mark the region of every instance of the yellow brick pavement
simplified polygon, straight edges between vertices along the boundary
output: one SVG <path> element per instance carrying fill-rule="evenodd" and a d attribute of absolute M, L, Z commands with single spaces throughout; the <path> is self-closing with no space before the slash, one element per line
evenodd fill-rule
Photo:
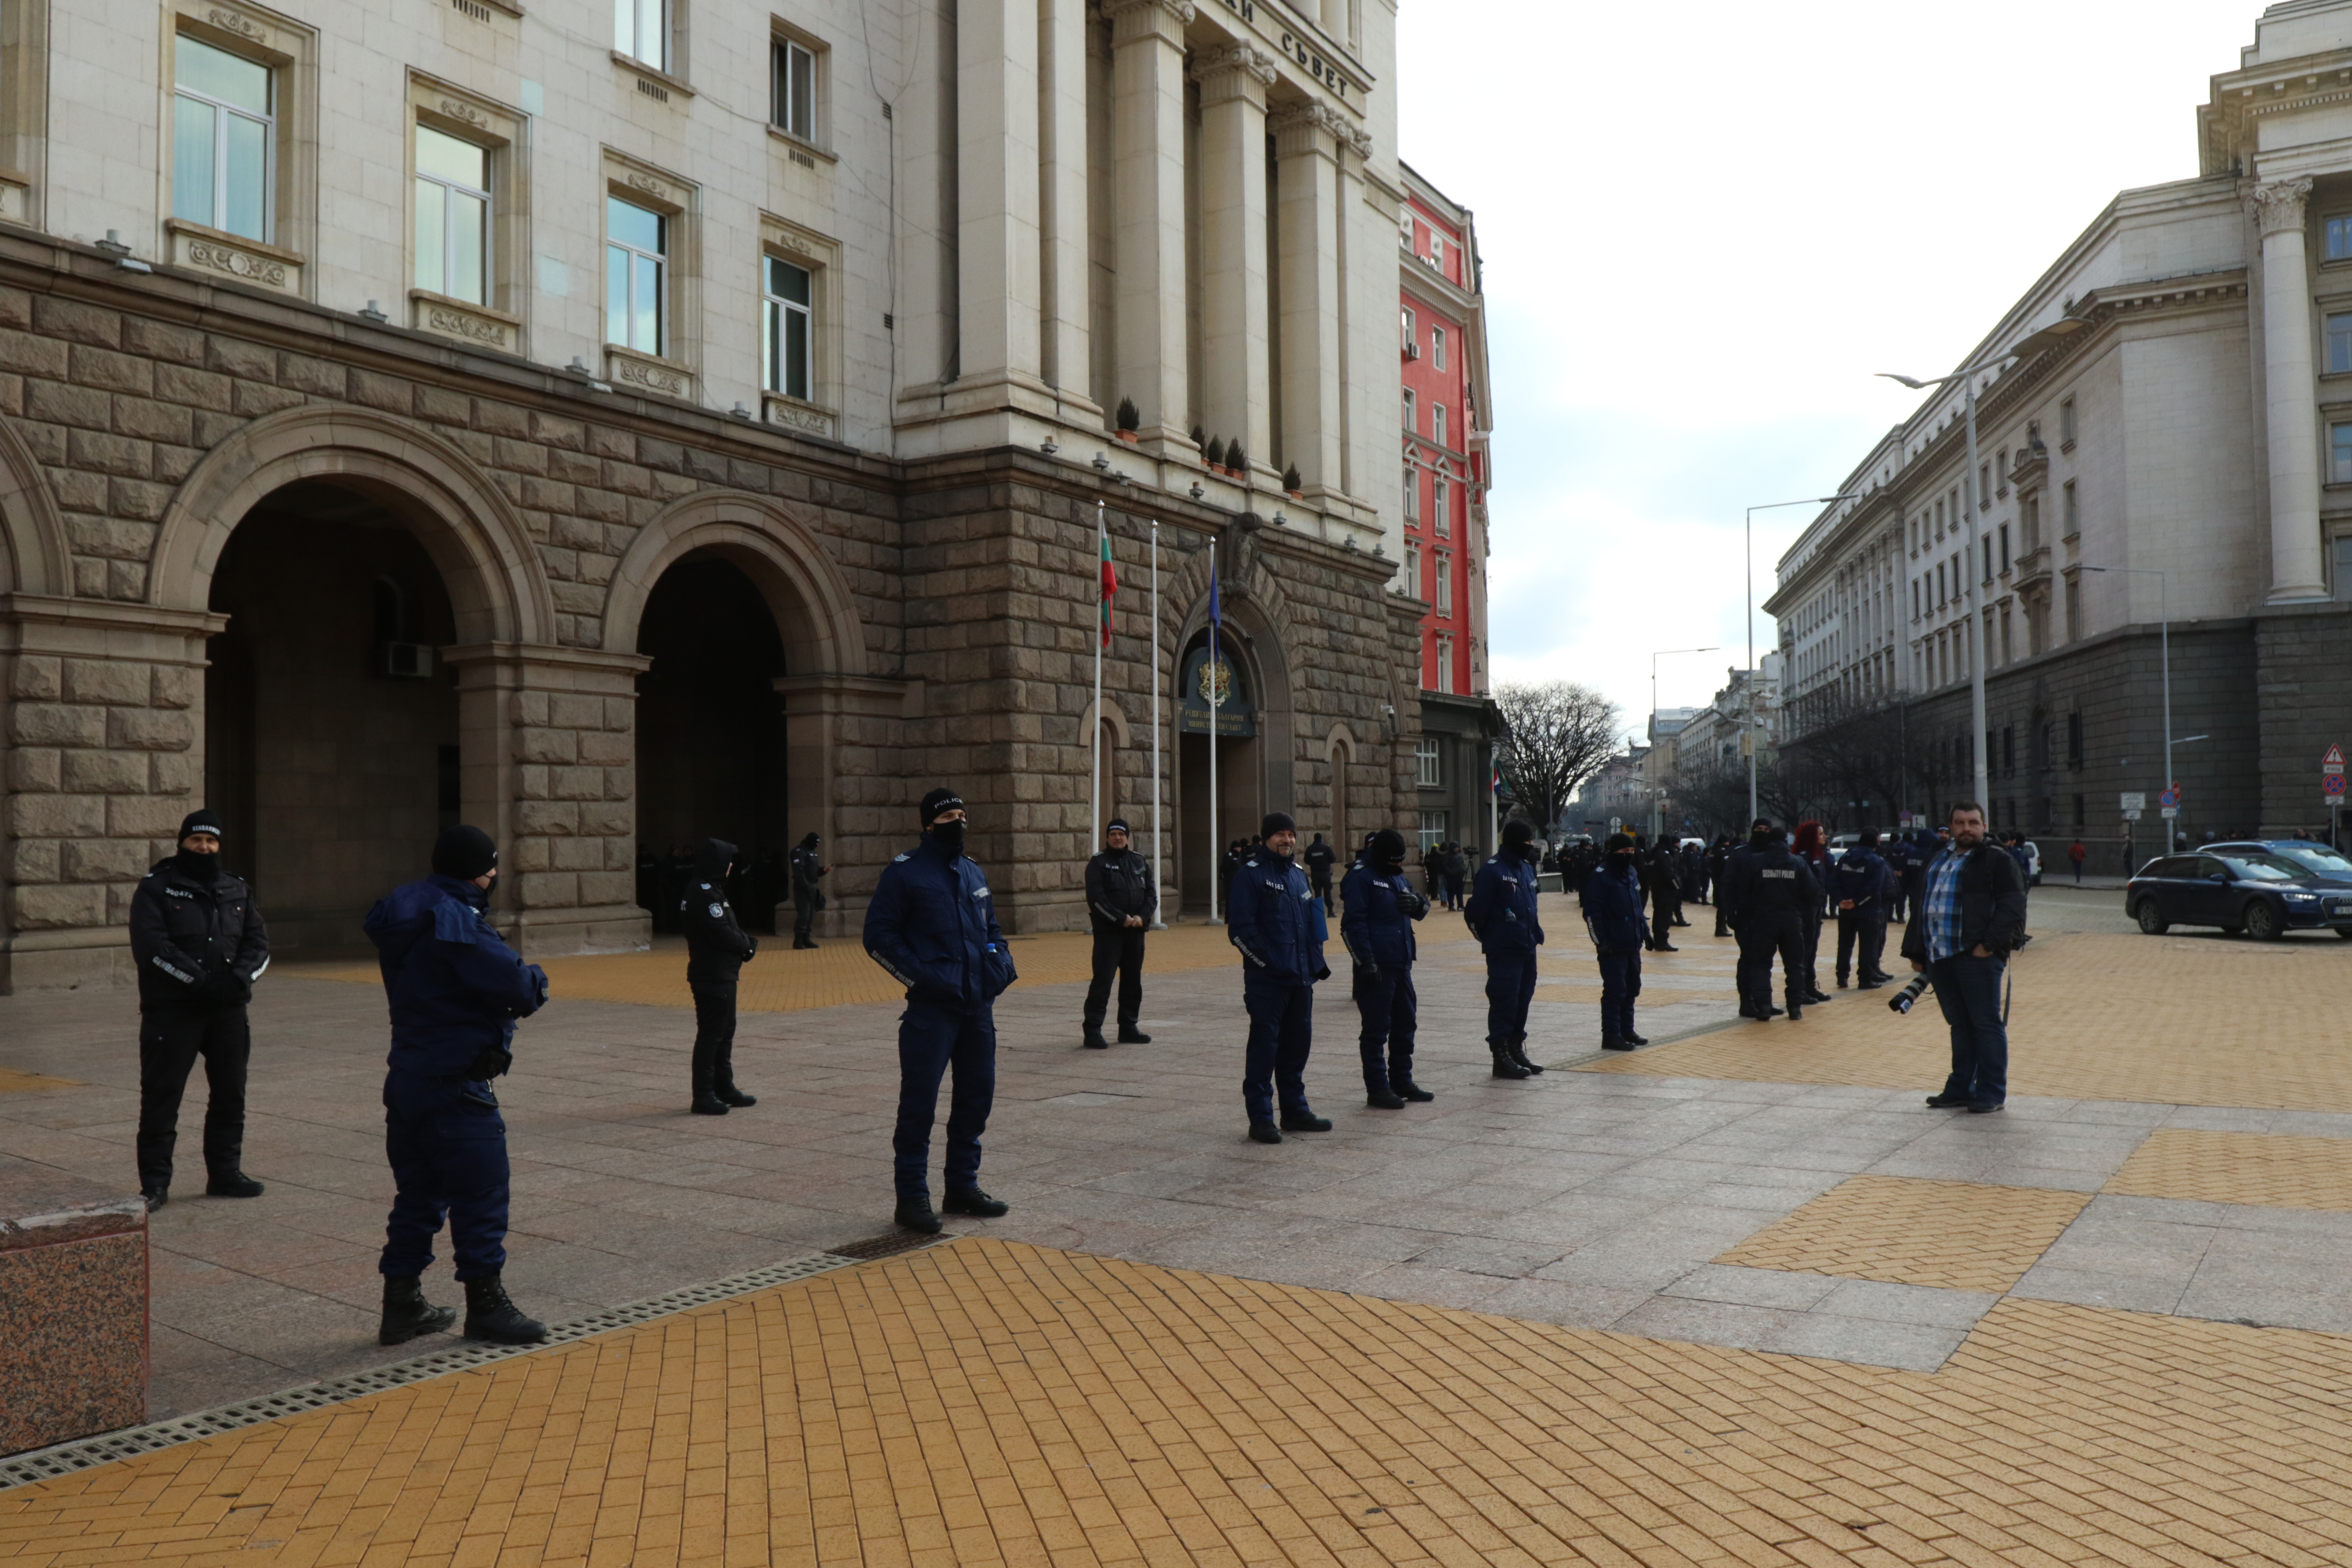
<path fill-rule="evenodd" d="M 1715 1259 L 1722 1264 L 1979 1291 L 2004 1292 L 2026 1273 L 2090 1200 L 2084 1193 L 1859 1174 Z"/>
<path fill-rule="evenodd" d="M 741 1564 L 1421 1564 L 1784 1565 L 2322 1563 L 2352 1561 L 2350 1340 L 2031 1301 L 2001 1301 L 1940 1374 L 1693 1347 L 970 1239 L 694 1310 L 588 1341 L 0 1494 L 0 1553 L 16 1568 L 105 1563 Z"/>
<path fill-rule="evenodd" d="M 2245 1205 L 2352 1212 L 2352 1140 L 2186 1129 L 2163 1129 L 2153 1132 L 2102 1189 L 2111 1194 Z"/>
<path fill-rule="evenodd" d="M 2010 1089 L 2015 1095 L 2323 1111 L 2352 1111 L 2352 1026 L 2339 1010 L 2314 1007 L 2315 997 L 2341 994 L 2352 979 L 2352 943 L 2297 939 L 2270 945 L 2224 939 L 2075 933 L 2042 938 L 2013 963 Z M 1801 1021 L 1753 1023 L 1586 1066 L 1581 1070 L 1640 1075 L 1936 1089 L 1948 1069 L 1948 1035 L 1931 994 L 1903 1018 L 1883 1005 L 1892 991 L 1837 993 L 1833 1004 L 1807 1009 Z M 1682 931 L 1685 944 L 1719 945 Z"/>
<path fill-rule="evenodd" d="M 78 1080 L 47 1076 L 0 1067 L 0 1093 L 28 1092 L 78 1087 Z"/>

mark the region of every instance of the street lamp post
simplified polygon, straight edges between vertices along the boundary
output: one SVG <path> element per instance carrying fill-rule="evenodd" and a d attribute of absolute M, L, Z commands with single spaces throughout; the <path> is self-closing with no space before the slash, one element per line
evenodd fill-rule
<path fill-rule="evenodd" d="M 1653 652 L 1653 704 L 1651 720 L 1653 752 L 1658 742 L 1656 730 L 1658 710 L 1658 662 L 1661 658 L 1721 650 L 1718 644 L 1706 647 L 1675 650 L 1660 650 Z M 1661 830 L 1660 824 L 1661 805 L 1653 804 L 1653 838 Z"/>
<path fill-rule="evenodd" d="M 1746 509 L 1747 623 L 1748 689 L 1748 720 L 1747 739 L 1749 821 L 1754 822 L 1759 810 L 1757 763 L 1759 721 L 1757 708 L 1759 679 L 1754 646 L 1754 614 L 1756 600 L 1754 589 L 1753 513 L 1758 510 L 1808 505 L 1827 505 L 1858 498 L 1858 492 L 1822 498 L 1806 498 L 1774 503 L 1761 503 Z"/>

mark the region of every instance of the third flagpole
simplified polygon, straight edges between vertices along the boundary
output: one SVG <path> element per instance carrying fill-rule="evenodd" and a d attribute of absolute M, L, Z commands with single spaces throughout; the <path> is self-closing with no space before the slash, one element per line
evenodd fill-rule
<path fill-rule="evenodd" d="M 1158 520 L 1150 520 L 1150 535 L 1152 633 L 1150 675 L 1152 693 L 1151 714 L 1152 736 L 1152 875 L 1155 889 L 1163 898 L 1166 887 L 1161 815 L 1162 767 L 1160 697 L 1161 668 L 1160 662 L 1160 609 L 1158 556 Z M 1151 930 L 1165 930 L 1164 915 L 1156 900 Z"/>
<path fill-rule="evenodd" d="M 1211 857 L 1208 871 L 1210 911 L 1209 925 L 1223 924 L 1218 915 L 1219 871 L 1223 853 L 1219 836 L 1219 795 L 1217 768 L 1217 734 L 1220 709 L 1219 651 L 1219 622 L 1221 617 L 1216 563 L 1212 555 L 1207 651 L 1204 677 L 1205 693 L 1209 704 L 1208 742 L 1209 848 Z"/>
<path fill-rule="evenodd" d="M 1102 685 L 1104 651 L 1109 637 L 1111 610 L 1106 515 L 1103 501 L 1097 499 L 1097 591 L 1101 600 L 1100 619 L 1095 651 L 1092 751 L 1093 756 L 1093 777 L 1090 795 L 1091 810 L 1088 836 L 1090 840 L 1100 837 L 1105 817 L 1102 792 L 1103 762 L 1101 739 L 1104 727 Z"/>

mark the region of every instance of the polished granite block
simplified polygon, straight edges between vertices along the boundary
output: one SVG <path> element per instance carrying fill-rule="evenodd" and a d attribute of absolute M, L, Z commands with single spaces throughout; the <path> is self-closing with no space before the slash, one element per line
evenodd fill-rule
<path fill-rule="evenodd" d="M 148 1269 L 144 1205 L 100 1185 L 30 1162 L 0 1160 L 0 1454 L 14 1453 L 138 1423 L 146 1419 L 148 1368 Z"/>

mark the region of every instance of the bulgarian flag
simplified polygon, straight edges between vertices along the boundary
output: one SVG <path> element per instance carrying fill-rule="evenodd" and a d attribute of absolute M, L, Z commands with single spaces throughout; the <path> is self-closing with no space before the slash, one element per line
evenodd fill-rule
<path fill-rule="evenodd" d="M 1114 599 L 1118 586 L 1114 562 L 1106 530 L 1098 524 L 1098 538 L 1100 555 L 1100 586 L 1101 590 L 1100 635 L 1101 646 L 1107 648 L 1111 639 Z"/>

